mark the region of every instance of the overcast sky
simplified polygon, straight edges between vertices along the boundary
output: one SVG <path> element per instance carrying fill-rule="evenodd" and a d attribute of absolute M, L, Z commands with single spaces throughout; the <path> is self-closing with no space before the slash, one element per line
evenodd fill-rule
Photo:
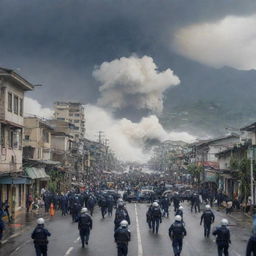
<path fill-rule="evenodd" d="M 96 66 L 124 57 L 129 57 L 135 54 L 139 57 L 147 56 L 152 57 L 160 72 L 169 69 L 179 76 L 181 88 L 191 74 L 193 66 L 193 78 L 196 84 L 203 67 L 206 71 L 224 66 L 245 70 L 256 68 L 256 36 L 255 32 L 256 18 L 256 0 L 242 0 L 152 0 L 29 0 L 0 0 L 0 65 L 6 67 L 13 68 L 33 82 L 43 84 L 42 88 L 35 90 L 31 95 L 45 105 L 50 105 L 53 100 L 60 99 L 72 99 L 94 104 L 100 97 L 99 89 L 102 85 L 92 74 Z"/>

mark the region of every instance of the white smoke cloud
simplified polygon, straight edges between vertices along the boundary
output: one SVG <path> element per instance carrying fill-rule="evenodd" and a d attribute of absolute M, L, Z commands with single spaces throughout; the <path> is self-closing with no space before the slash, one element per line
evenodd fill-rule
<path fill-rule="evenodd" d="M 24 100 L 24 114 L 25 116 L 34 115 L 43 118 L 49 119 L 53 117 L 53 115 L 54 111 L 49 108 L 44 108 L 37 100 L 27 97 L 25 97 Z"/>
<path fill-rule="evenodd" d="M 256 69 L 256 35 L 255 31 L 256 23 L 256 15 L 244 17 L 232 16 L 228 16 L 214 23 L 205 23 L 197 24 L 182 28 L 176 33 L 175 40 L 175 47 L 179 54 L 202 63 L 215 67 L 229 66 L 238 69 L 245 70 Z"/>
<path fill-rule="evenodd" d="M 95 140 L 97 131 L 104 131 L 105 135 L 110 141 L 110 146 L 116 154 L 118 158 L 124 161 L 132 161 L 145 162 L 150 159 L 150 154 L 143 152 L 144 143 L 148 139 L 157 139 L 161 141 L 168 140 L 168 139 L 175 140 L 182 140 L 187 142 L 191 142 L 195 141 L 195 137 L 185 132 L 178 133 L 174 132 L 168 132 L 164 130 L 158 119 L 155 115 L 150 115 L 152 116 L 142 118 L 140 122 L 134 123 L 129 120 L 125 118 L 121 119 L 114 119 L 112 115 L 101 107 L 90 105 L 86 106 L 86 113 L 87 125 L 86 129 L 88 138 Z"/>
<path fill-rule="evenodd" d="M 179 84 L 180 82 L 179 78 L 175 75 L 171 69 L 168 69 L 162 72 L 159 72 L 156 65 L 151 57 L 145 56 L 141 58 L 134 56 L 128 58 L 124 57 L 109 62 L 104 62 L 94 70 L 93 75 L 96 80 L 102 83 L 99 89 L 102 96 L 98 100 L 98 104 L 101 106 L 108 107 L 114 109 L 121 109 L 128 106 L 132 106 L 138 109 L 147 109 L 156 112 L 161 112 L 163 108 L 163 95 L 164 91 L 171 87 Z"/>

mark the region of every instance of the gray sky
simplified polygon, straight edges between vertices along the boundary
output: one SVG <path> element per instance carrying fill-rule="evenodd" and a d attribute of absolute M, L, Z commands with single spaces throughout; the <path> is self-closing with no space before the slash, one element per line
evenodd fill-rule
<path fill-rule="evenodd" d="M 195 86 L 204 86 L 206 92 L 200 91 L 202 97 L 209 94 L 209 92 L 219 90 L 212 81 L 208 82 L 208 77 L 215 77 L 221 87 L 225 82 L 230 71 L 219 69 L 223 66 L 239 69 L 239 64 L 232 64 L 233 60 L 227 60 L 212 59 L 211 54 L 203 54 L 203 58 L 197 58 L 202 48 L 212 44 L 210 50 L 215 56 L 220 54 L 215 47 L 214 39 L 209 34 L 205 37 L 201 35 L 196 38 L 190 38 L 191 34 L 207 28 L 200 26 L 205 23 L 216 24 L 209 27 L 217 31 L 213 36 L 218 37 L 219 22 L 229 16 L 249 17 L 256 13 L 256 1 L 252 0 L 196 0 L 192 1 L 188 0 L 42 0 L 0 0 L 0 65 L 15 69 L 34 83 L 40 83 L 45 86 L 34 91 L 31 95 L 45 105 L 50 105 L 55 99 L 66 99 L 79 100 L 85 103 L 95 103 L 99 97 L 98 89 L 101 85 L 92 76 L 95 65 L 99 65 L 103 62 L 136 54 L 141 57 L 145 55 L 152 57 L 160 71 L 170 68 L 178 75 L 181 81 L 180 85 L 167 91 L 165 95 L 165 106 L 177 105 L 177 98 L 190 101 L 197 100 L 199 95 L 195 91 Z M 196 43 L 206 41 L 208 45 L 199 44 L 199 50 L 196 46 L 190 47 L 190 40 Z M 240 30 L 251 26 L 252 22 L 246 20 Z M 249 31 L 242 43 L 246 44 L 246 39 L 256 35 Z M 130 116 L 129 110 L 124 109 L 118 114 Z M 249 63 L 246 69 L 254 68 L 254 63 Z M 191 30 L 189 26 L 197 23 L 198 27 Z M 249 49 L 245 49 L 246 54 L 255 54 Z M 254 73 L 248 83 L 255 81 Z M 229 30 L 231 26 L 225 24 L 225 29 Z M 176 40 L 178 31 L 181 39 Z M 235 38 L 236 32 L 235 30 L 231 38 Z M 241 55 L 234 62 L 239 62 Z M 224 42 L 225 48 L 229 42 Z M 239 77 L 242 71 L 237 71 Z M 238 44 L 233 50 L 237 50 Z"/>

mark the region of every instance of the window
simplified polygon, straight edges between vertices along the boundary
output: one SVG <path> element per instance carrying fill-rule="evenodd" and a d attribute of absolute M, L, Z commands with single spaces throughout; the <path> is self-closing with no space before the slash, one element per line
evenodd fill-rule
<path fill-rule="evenodd" d="M 43 141 L 47 143 L 49 143 L 49 132 L 45 130 L 43 130 Z"/>
<path fill-rule="evenodd" d="M 5 128 L 2 124 L 1 126 L 1 145 L 4 149 L 5 145 Z"/>
<path fill-rule="evenodd" d="M 29 141 L 30 137 L 29 135 L 25 135 L 25 138 L 23 138 L 27 141 Z"/>
<path fill-rule="evenodd" d="M 19 100 L 18 96 L 14 95 L 14 113 L 18 115 L 18 112 Z"/>
<path fill-rule="evenodd" d="M 23 116 L 23 99 L 20 99 L 20 114 L 19 112 L 20 116 Z"/>
<path fill-rule="evenodd" d="M 14 141 L 13 140 L 13 135 L 14 137 L 13 131 L 9 130 L 8 135 L 8 146 L 9 148 L 13 148 Z"/>
<path fill-rule="evenodd" d="M 79 117 L 81 115 L 79 114 L 75 114 L 76 117 Z"/>
<path fill-rule="evenodd" d="M 10 93 L 8 93 L 8 111 L 12 112 L 12 94 Z"/>
<path fill-rule="evenodd" d="M 79 123 L 79 120 L 76 120 L 73 122 L 78 123 Z"/>

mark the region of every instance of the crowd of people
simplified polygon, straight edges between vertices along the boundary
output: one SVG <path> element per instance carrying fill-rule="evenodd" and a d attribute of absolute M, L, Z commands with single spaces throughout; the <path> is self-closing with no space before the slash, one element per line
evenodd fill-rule
<path fill-rule="evenodd" d="M 184 216 L 184 200 L 190 201 L 190 212 L 201 213 L 200 223 L 204 228 L 204 236 L 207 240 L 211 233 L 211 227 L 215 220 L 214 212 L 211 210 L 215 202 L 218 207 L 226 200 L 221 191 L 214 194 L 210 189 L 191 189 L 191 194 L 184 199 L 182 192 L 174 187 L 173 193 L 166 194 L 162 193 L 166 184 L 173 184 L 172 177 L 168 175 L 156 174 L 142 174 L 137 172 L 120 175 L 101 176 L 100 179 L 88 181 L 83 191 L 77 187 L 66 192 L 58 193 L 50 192 L 44 187 L 41 192 L 41 199 L 37 199 L 37 204 L 29 197 L 31 200 L 28 210 L 35 205 L 39 208 L 44 206 L 44 211 L 53 215 L 55 211 L 60 211 L 61 216 L 70 215 L 72 222 L 77 223 L 83 249 L 89 243 L 90 233 L 93 228 L 93 219 L 95 207 L 99 207 L 103 220 L 106 215 L 110 216 L 114 215 L 113 226 L 113 236 L 117 246 L 117 256 L 128 256 L 128 245 L 131 239 L 131 233 L 128 228 L 131 223 L 130 216 L 122 196 L 115 191 L 139 191 L 146 186 L 150 186 L 154 188 L 155 194 L 150 201 L 150 205 L 146 213 L 146 220 L 149 228 L 153 234 L 157 235 L 163 218 L 168 218 L 170 213 L 170 207 L 172 204 L 175 217 L 174 221 L 169 228 L 169 236 L 172 242 L 173 251 L 175 256 L 181 255 L 183 244 L 183 240 L 187 233 Z M 45 221 L 42 217 L 37 220 L 37 225 L 31 236 L 34 241 L 36 255 L 47 256 L 47 249 L 48 239 L 51 235 L 45 227 Z M 218 255 L 229 255 L 229 246 L 231 242 L 230 233 L 227 219 L 222 219 L 220 226 L 213 231 L 212 235 L 216 236 Z M 1 204 L 0 211 L 0 238 L 1 240 L 4 228 L 3 216 L 6 214 L 11 222 L 8 201 Z M 248 242 L 246 256 L 256 255 L 256 232 L 253 232 Z"/>

